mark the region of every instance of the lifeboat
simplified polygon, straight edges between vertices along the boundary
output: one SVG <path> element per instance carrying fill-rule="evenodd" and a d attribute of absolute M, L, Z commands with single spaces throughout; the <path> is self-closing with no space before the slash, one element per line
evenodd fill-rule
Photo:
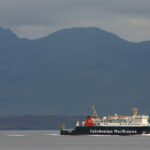
<path fill-rule="evenodd" d="M 118 116 L 108 116 L 107 119 L 109 120 L 118 119 Z"/>
<path fill-rule="evenodd" d="M 130 117 L 126 116 L 118 116 L 119 119 L 128 119 Z"/>

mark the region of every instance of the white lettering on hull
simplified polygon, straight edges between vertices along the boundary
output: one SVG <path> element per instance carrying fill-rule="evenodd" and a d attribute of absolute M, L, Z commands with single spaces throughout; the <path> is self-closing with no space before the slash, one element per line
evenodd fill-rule
<path fill-rule="evenodd" d="M 112 133 L 121 134 L 135 134 L 138 132 L 135 130 L 98 130 L 94 129 L 96 130 L 91 129 L 90 132 L 90 133 L 94 134 L 95 132 L 95 134 L 99 133 L 108 134 L 114 134 Z"/>

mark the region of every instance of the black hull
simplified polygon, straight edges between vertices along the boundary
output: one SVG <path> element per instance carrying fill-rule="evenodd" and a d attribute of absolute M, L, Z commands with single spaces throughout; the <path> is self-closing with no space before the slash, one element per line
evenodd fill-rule
<path fill-rule="evenodd" d="M 108 126 L 110 127 L 106 126 L 108 127 L 100 126 L 89 127 L 83 126 L 80 126 L 76 127 L 76 128 L 72 130 L 68 129 L 61 129 L 60 132 L 61 135 L 123 135 L 121 136 L 126 135 L 137 135 L 146 134 L 150 134 L 150 127 L 147 126 L 143 127 L 116 127 Z"/>

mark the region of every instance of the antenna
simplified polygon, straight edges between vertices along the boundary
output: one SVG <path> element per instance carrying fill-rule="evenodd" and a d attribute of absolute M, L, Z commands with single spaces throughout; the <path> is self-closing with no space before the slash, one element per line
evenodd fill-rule
<path fill-rule="evenodd" d="M 96 118 L 98 118 L 97 111 L 96 113 L 95 105 L 93 105 L 92 108 L 93 112 L 92 116 Z"/>

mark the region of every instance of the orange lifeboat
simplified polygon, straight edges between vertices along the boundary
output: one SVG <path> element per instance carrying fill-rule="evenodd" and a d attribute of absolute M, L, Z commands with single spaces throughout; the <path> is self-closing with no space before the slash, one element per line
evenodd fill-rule
<path fill-rule="evenodd" d="M 117 119 L 118 119 L 118 116 L 110 116 L 109 115 L 108 120 Z"/>
<path fill-rule="evenodd" d="M 128 116 L 118 116 L 119 119 L 128 119 Z"/>

